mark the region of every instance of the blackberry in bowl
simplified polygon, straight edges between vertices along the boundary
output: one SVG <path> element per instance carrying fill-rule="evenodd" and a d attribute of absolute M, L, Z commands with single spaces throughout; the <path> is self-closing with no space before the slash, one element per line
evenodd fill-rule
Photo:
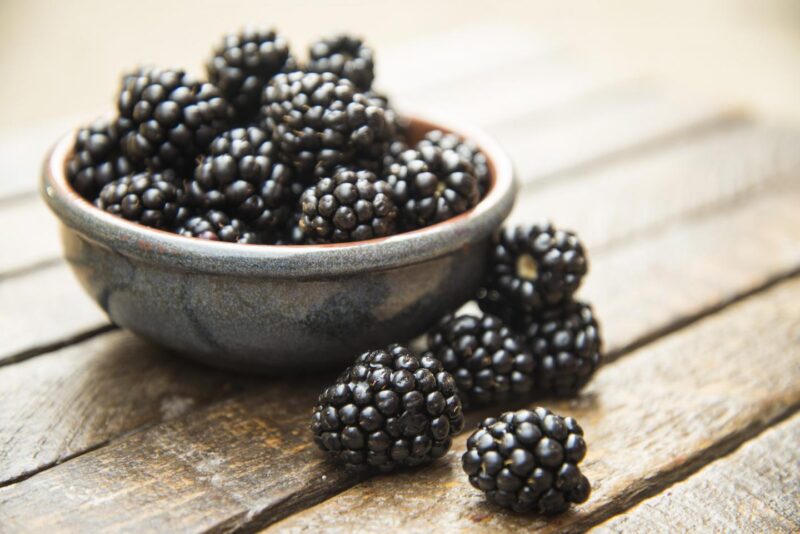
<path fill-rule="evenodd" d="M 487 158 L 490 185 L 485 196 L 472 208 L 449 219 L 416 230 L 360 241 L 306 245 L 243 244 L 229 241 L 294 243 L 295 239 L 250 236 L 251 229 L 234 214 L 226 217 L 201 210 L 180 216 L 173 231 L 145 226 L 99 209 L 75 190 L 66 169 L 74 151 L 75 132 L 60 139 L 47 158 L 41 184 L 43 197 L 62 223 L 62 239 L 66 258 L 83 287 L 116 324 L 199 361 L 226 368 L 266 372 L 306 371 L 346 364 L 354 354 L 421 334 L 438 319 L 474 296 L 481 284 L 492 237 L 512 208 L 515 189 L 511 164 L 504 152 L 480 130 L 406 112 L 405 144 L 412 145 L 422 140 L 427 132 L 437 129 L 472 141 Z M 290 216 L 286 225 L 293 237 L 300 219 Z M 185 235 L 198 235 L 197 239 L 175 233 L 180 227 Z M 184 188 L 192 176 L 183 174 Z"/>

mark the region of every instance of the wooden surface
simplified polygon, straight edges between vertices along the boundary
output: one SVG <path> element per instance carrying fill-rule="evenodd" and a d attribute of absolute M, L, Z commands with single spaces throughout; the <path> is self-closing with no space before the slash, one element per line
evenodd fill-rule
<path fill-rule="evenodd" d="M 53 219 L 34 194 L 35 181 L 29 172 L 0 186 L 0 226 L 31 229 L 35 237 L 13 231 L 0 233 L 0 249 L 13 251 L 0 259 L 0 476 L 0 531 L 221 531 L 350 529 L 423 531 L 446 524 L 453 529 L 578 531 L 594 526 L 622 531 L 653 530 L 672 526 L 664 514 L 675 497 L 689 529 L 798 531 L 798 503 L 789 491 L 797 477 L 773 480 L 781 461 L 796 463 L 796 431 L 785 431 L 800 403 L 800 154 L 800 130 L 753 121 L 735 106 L 686 100 L 625 72 L 596 71 L 576 61 L 564 47 L 489 27 L 486 41 L 465 43 L 464 32 L 422 40 L 387 53 L 381 80 L 395 91 L 397 105 L 430 105 L 486 127 L 510 150 L 523 186 L 510 221 L 549 218 L 578 232 L 590 248 L 591 270 L 580 296 L 592 302 L 603 324 L 608 361 L 578 400 L 542 403 L 578 418 L 586 430 L 590 453 L 584 464 L 595 489 L 590 501 L 556 520 L 506 514 L 487 505 L 461 474 L 458 460 L 466 435 L 459 436 L 449 456 L 427 469 L 382 477 L 352 476 L 324 460 L 308 438 L 308 416 L 317 393 L 333 376 L 276 379 L 241 376 L 194 365 L 112 326 L 84 294 L 61 259 Z M 699 515 L 693 495 L 720 480 L 738 494 L 711 519 Z M 775 461 L 751 477 L 740 467 L 768 449 Z M 46 140 L 29 132 L 28 158 L 39 159 Z M 737 512 L 752 502 L 748 492 L 759 492 L 748 523 Z M 462 47 L 474 47 L 471 61 L 444 61 L 462 57 Z M 469 425 L 501 408 L 469 414 Z M 501 106 L 481 97 L 489 92 L 501 94 Z M 427 76 L 408 76 L 414 67 Z"/>
<path fill-rule="evenodd" d="M 629 511 L 598 526 L 593 533 L 634 532 L 668 533 L 701 529 L 709 531 L 764 532 L 795 532 L 800 522 L 800 468 L 800 414 L 764 432 L 728 456 L 704 468 L 688 480 L 677 484 L 657 496 L 646 500 Z"/>

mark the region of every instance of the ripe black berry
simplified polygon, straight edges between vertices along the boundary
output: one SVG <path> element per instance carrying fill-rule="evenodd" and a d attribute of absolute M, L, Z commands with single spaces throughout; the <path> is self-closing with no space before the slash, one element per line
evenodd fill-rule
<path fill-rule="evenodd" d="M 486 157 L 480 150 L 474 142 L 462 138 L 452 133 L 446 133 L 440 130 L 432 130 L 427 133 L 422 141 L 418 145 L 422 147 L 429 145 L 436 146 L 443 150 L 452 150 L 459 154 L 462 158 L 471 163 L 472 167 L 471 171 L 478 181 L 481 198 L 488 190 L 490 183 L 488 161 Z"/>
<path fill-rule="evenodd" d="M 389 186 L 386 182 L 376 179 L 375 175 L 368 171 L 356 171 L 341 167 L 330 177 L 319 180 L 316 185 L 307 189 L 300 198 L 302 213 L 299 226 L 303 233 L 316 242 L 339 242 L 358 241 L 391 235 L 395 232 L 396 208 L 392 200 Z"/>
<path fill-rule="evenodd" d="M 516 328 L 525 335 L 527 345 L 535 357 L 537 364 L 536 387 L 540 392 L 562 396 L 573 396 L 586 384 L 600 365 L 602 342 L 599 327 L 590 305 L 576 301 L 571 301 L 558 307 L 533 316 L 517 316 Z"/>
<path fill-rule="evenodd" d="M 296 63 L 290 54 L 287 41 L 273 30 L 264 28 L 246 28 L 237 33 L 226 35 L 216 48 L 206 66 L 209 80 L 219 88 L 223 95 L 234 106 L 238 120 L 246 120 L 254 118 L 260 106 L 261 93 L 264 87 L 273 76 L 282 71 L 288 71 L 296 69 Z"/>
<path fill-rule="evenodd" d="M 410 229 L 419 228 L 449 219 L 474 207 L 481 200 L 477 179 L 472 172 L 470 163 L 453 150 L 445 150 L 429 144 L 424 146 L 418 146 L 418 150 L 407 150 L 399 155 L 385 172 L 384 178 L 392 187 L 394 200 L 401 210 L 405 226 Z"/>
<path fill-rule="evenodd" d="M 191 217 L 184 223 L 179 225 L 175 231 L 180 235 L 214 241 L 249 244 L 257 244 L 261 242 L 258 234 L 249 229 L 245 223 L 229 216 L 223 212 L 215 210 L 211 210 L 203 214 Z"/>
<path fill-rule="evenodd" d="M 407 348 L 393 344 L 388 349 L 365 352 L 339 378 L 336 383 L 323 391 L 313 412 L 311 427 L 315 443 L 335 460 L 350 467 L 363 468 L 368 466 L 385 471 L 401 466 L 416 466 L 443 456 L 449 449 L 452 443 L 451 437 L 461 431 L 464 421 L 460 402 L 452 376 L 443 369 L 439 361 L 429 356 L 415 357 Z"/>
<path fill-rule="evenodd" d="M 123 152 L 135 163 L 141 163 L 152 169 L 159 170 L 170 168 L 181 170 L 190 167 L 195 157 L 205 149 L 215 136 L 227 127 L 232 117 L 232 109 L 215 85 L 194 80 L 182 70 L 144 68 L 123 77 L 118 103 L 119 116 L 130 124 L 131 130 L 123 139 Z"/>
<path fill-rule="evenodd" d="M 487 278 L 479 303 L 484 311 L 497 315 L 508 321 L 517 313 L 534 313 L 569 300 L 580 284 L 588 269 L 588 261 L 581 243 L 573 232 L 556 229 L 550 222 L 504 228 L 496 238 L 489 260 Z"/>
<path fill-rule="evenodd" d="M 469 315 L 451 316 L 446 316 L 428 335 L 430 354 L 441 361 L 445 369 L 453 375 L 465 404 L 476 405 L 505 400 L 511 396 L 520 396 L 532 391 L 535 379 L 535 360 L 522 338 L 513 332 L 496 317 L 489 315 L 480 318 Z"/>
<path fill-rule="evenodd" d="M 293 199 L 291 170 L 280 161 L 269 134 L 258 127 L 235 128 L 223 133 L 212 142 L 208 151 L 195 169 L 194 180 L 189 184 L 187 193 L 190 201 L 204 210 L 213 209 L 224 209 L 259 230 L 264 230 L 282 225 L 288 218 L 292 210 Z"/>
<path fill-rule="evenodd" d="M 395 117 L 392 111 L 379 105 L 379 101 L 358 91 L 352 82 L 328 72 L 320 73 L 292 72 L 275 76 L 262 94 L 262 116 L 264 126 L 273 133 L 273 139 L 284 156 L 300 177 L 311 177 L 333 171 L 336 166 L 357 161 L 364 154 L 371 157 L 376 153 L 382 153 L 395 133 Z"/>
<path fill-rule="evenodd" d="M 95 202 L 96 206 L 108 212 L 145 225 L 158 228 L 167 228 L 185 219 L 188 214 L 186 208 L 182 207 L 182 191 L 178 180 L 172 171 L 166 171 L 162 173 L 144 172 L 120 178 L 104 186 Z"/>
<path fill-rule="evenodd" d="M 577 467 L 586 454 L 586 444 L 583 438 L 583 430 L 573 418 L 559 416 L 544 408 L 505 413 L 499 418 L 485 418 L 467 441 L 467 450 L 462 457 L 462 467 L 474 487 L 484 492 L 491 502 L 518 512 L 536 512 L 546 514 L 557 514 L 566 511 L 571 503 L 579 504 L 587 500 L 591 490 L 589 481 Z"/>
<path fill-rule="evenodd" d="M 342 78 L 350 80 L 362 92 L 370 90 L 374 77 L 374 65 L 372 49 L 366 46 L 361 39 L 346 34 L 342 34 L 323 39 L 313 44 L 310 48 L 309 53 L 310 59 L 306 67 L 310 72 L 331 72 Z"/>
<path fill-rule="evenodd" d="M 78 193 L 90 200 L 94 200 L 101 189 L 107 184 L 122 177 L 133 173 L 136 169 L 126 157 L 121 154 L 120 145 L 120 139 L 126 132 L 124 124 L 118 120 L 111 120 L 101 119 L 93 123 L 80 128 L 77 133 L 74 146 L 74 151 L 67 164 L 67 176 L 69 181 Z"/>

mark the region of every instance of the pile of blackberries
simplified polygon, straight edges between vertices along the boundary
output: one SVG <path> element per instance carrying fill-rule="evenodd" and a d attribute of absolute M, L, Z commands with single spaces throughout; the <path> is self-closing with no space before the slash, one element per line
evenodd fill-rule
<path fill-rule="evenodd" d="M 110 213 L 144 225 L 202 239 L 261 244 L 312 244 L 369 240 L 434 224 L 474 208 L 490 186 L 486 158 L 471 142 L 435 129 L 416 142 L 407 139 L 404 121 L 395 113 L 387 97 L 373 90 L 375 55 L 361 40 L 348 35 L 334 35 L 312 44 L 305 62 L 293 56 L 285 39 L 272 30 L 247 29 L 224 37 L 206 64 L 207 80 L 197 80 L 181 69 L 140 68 L 121 77 L 116 116 L 79 128 L 67 170 L 68 180 L 83 197 Z"/>
<path fill-rule="evenodd" d="M 427 334 L 427 350 L 417 355 L 399 345 L 362 354 L 333 385 L 323 391 L 313 412 L 312 427 L 315 442 L 333 458 L 351 468 L 388 470 L 425 463 L 444 455 L 463 424 L 462 408 L 478 408 L 500 403 L 525 403 L 535 398 L 575 396 L 599 367 L 601 351 L 600 329 L 590 306 L 573 298 L 589 267 L 583 246 L 574 234 L 545 223 L 505 228 L 494 237 L 483 286 L 476 298 L 483 315 L 448 314 Z M 519 410 L 485 418 L 467 441 L 461 464 L 472 486 L 485 492 L 491 502 L 518 512 L 561 513 L 573 503 L 583 503 L 590 495 L 590 483 L 577 466 L 587 453 L 582 429 L 574 419 L 554 414 L 545 408 Z M 445 143 L 446 135 L 428 141 Z"/>

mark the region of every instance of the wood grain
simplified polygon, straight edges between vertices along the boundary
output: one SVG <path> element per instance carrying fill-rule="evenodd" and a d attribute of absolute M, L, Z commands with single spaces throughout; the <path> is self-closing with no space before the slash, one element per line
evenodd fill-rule
<path fill-rule="evenodd" d="M 480 493 L 470 486 L 460 467 L 460 451 L 464 451 L 465 433 L 454 441 L 454 450 L 434 468 L 420 472 L 378 477 L 273 526 L 275 532 L 311 531 L 323 524 L 329 532 L 376 532 L 394 530 L 426 533 L 445 525 L 454 531 L 503 531 L 576 532 L 597 523 L 724 454 L 755 433 L 800 407 L 800 346 L 797 342 L 800 319 L 796 312 L 800 289 L 800 279 L 795 279 L 707 319 L 696 326 L 667 337 L 602 369 L 578 401 L 550 403 L 552 410 L 574 416 L 585 429 L 589 452 L 582 468 L 594 487 L 589 501 L 570 512 L 553 520 L 505 512 L 485 503 Z"/>
<path fill-rule="evenodd" d="M 185 518 L 190 531 L 214 509 L 217 525 L 267 524 L 345 489 L 356 482 L 325 463 L 314 450 L 306 434 L 307 417 L 320 383 L 287 379 L 181 418 L 134 433 L 142 448 L 138 454 L 158 462 L 182 462 L 186 454 L 199 459 L 212 452 L 219 461 L 210 474 L 201 471 L 198 482 L 187 477 L 169 498 L 161 496 L 154 502 L 146 501 L 147 513 L 142 520 L 143 494 L 154 481 L 141 481 L 144 460 L 138 458 L 135 473 L 107 468 L 116 462 L 124 466 L 131 450 L 128 437 L 114 440 L 107 446 L 80 456 L 1 491 L 0 522 L 37 520 L 36 526 L 63 525 L 134 529 L 148 525 L 151 515 L 163 519 L 182 512 L 183 503 L 190 498 L 207 502 L 202 518 Z M 765 195 L 755 202 L 681 224 L 653 238 L 608 252 L 598 257 L 585 292 L 593 298 L 604 324 L 608 345 L 613 349 L 639 344 L 639 337 L 669 330 L 741 296 L 761 284 L 796 271 L 800 263 L 800 214 L 795 209 L 800 193 Z M 81 480 L 80 497 L 53 508 L 46 514 L 31 518 L 24 513 L 69 480 Z M 246 504 L 247 513 L 216 505 L 217 494 L 223 490 L 229 498 Z M 622 383 L 597 386 L 579 402 L 594 406 L 595 393 L 625 389 Z M 734 265 L 731 276 L 720 276 L 717 265 Z M 730 363 L 745 375 L 744 361 L 732 358 Z M 29 503 L 30 508 L 8 508 L 15 501 Z M 161 476 L 169 469 L 160 464 L 151 470 Z M 213 476 L 224 484 L 206 487 Z M 603 410 L 615 407 L 613 402 L 603 402 Z M 163 482 L 170 488 L 178 487 L 178 481 Z M 703 352 L 693 352 L 691 357 L 700 360 Z M 185 468 L 181 466 L 176 476 L 185 477 Z M 132 387 L 129 382 L 121 381 L 119 388 Z M 118 488 L 105 498 L 111 486 Z M 752 396 L 747 402 L 760 403 Z M 739 248 L 740 239 L 748 244 Z M 769 408 L 771 400 L 762 403 Z"/>
<path fill-rule="evenodd" d="M 730 532 L 795 533 L 800 531 L 800 447 L 800 414 L 766 431 L 728 456 L 710 464 L 688 479 L 673 486 L 655 497 L 646 500 L 627 512 L 615 517 L 592 530 L 597 533 L 621 533 L 634 532 L 665 533 L 697 531 Z"/>
<path fill-rule="evenodd" d="M 60 263 L 23 276 L 0 280 L 0 365 L 28 358 L 109 328 L 110 324 L 102 311 L 83 291 L 65 263 Z"/>
<path fill-rule="evenodd" d="M 0 249 L 4 252 L 0 257 L 0 280 L 12 276 L 23 274 L 27 270 L 50 265 L 61 256 L 57 219 L 47 208 L 42 200 L 36 196 L 28 196 L 5 206 L 0 206 L 0 228 L 8 229 L 0 235 Z"/>
<path fill-rule="evenodd" d="M 228 397 L 252 381 L 242 376 L 221 372 L 180 360 L 167 351 L 122 331 L 116 331 L 16 365 L 0 367 L 0 414 L 0 433 L 3 445 L 0 449 L 0 485 L 6 484 L 105 443 L 114 436 L 153 422 L 175 418 L 222 397 Z"/>
<path fill-rule="evenodd" d="M 562 227 L 574 229 L 593 252 L 650 232 L 692 215 L 700 215 L 723 205 L 750 198 L 772 187 L 800 183 L 800 134 L 797 130 L 768 127 L 746 120 L 727 122 L 722 127 L 682 137 L 671 143 L 627 157 L 619 163 L 595 167 L 591 170 L 574 174 L 552 183 L 540 185 L 534 183 L 521 191 L 508 221 L 514 223 L 550 218 Z M 612 203 L 603 208 L 597 203 Z"/>

